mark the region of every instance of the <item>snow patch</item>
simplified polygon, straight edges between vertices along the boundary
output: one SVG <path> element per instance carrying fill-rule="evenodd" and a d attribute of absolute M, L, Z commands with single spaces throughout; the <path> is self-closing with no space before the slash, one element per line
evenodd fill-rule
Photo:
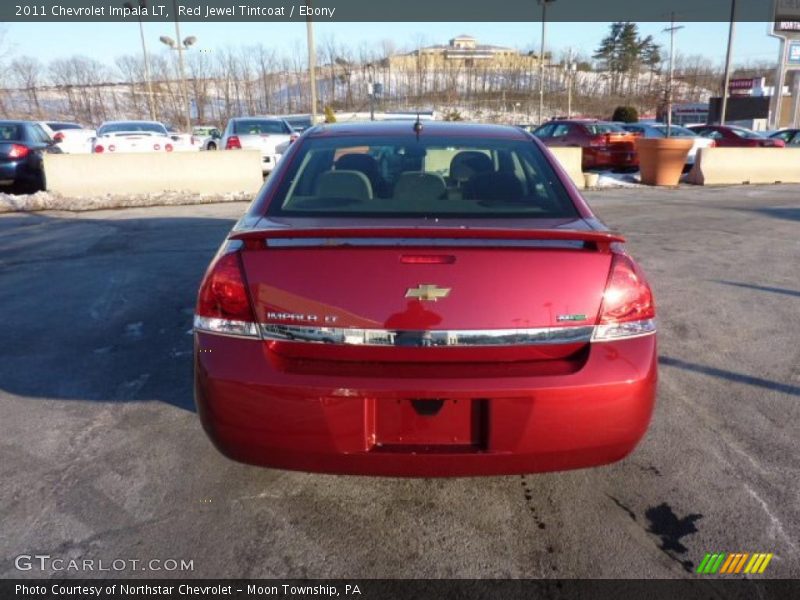
<path fill-rule="evenodd" d="M 41 191 L 30 195 L 19 195 L 0 193 L 0 213 L 21 212 L 30 212 L 48 210 L 87 211 L 106 209 L 159 206 L 185 205 L 248 201 L 252 200 L 253 194 L 242 192 L 231 192 L 223 194 L 199 194 L 183 191 L 168 191 L 156 193 L 136 194 L 108 194 L 100 196 L 74 197 L 65 197 L 52 192 Z"/>

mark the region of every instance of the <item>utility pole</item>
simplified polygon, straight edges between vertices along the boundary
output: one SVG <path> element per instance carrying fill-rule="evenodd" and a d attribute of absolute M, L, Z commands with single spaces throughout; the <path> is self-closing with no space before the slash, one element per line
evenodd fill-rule
<path fill-rule="evenodd" d="M 366 66 L 368 74 L 368 94 L 370 102 L 370 121 L 374 121 L 374 101 L 375 97 L 374 78 L 373 76 L 374 72 L 374 66 L 372 63 L 368 63 Z"/>
<path fill-rule="evenodd" d="M 556 0 L 537 0 L 542 7 L 542 20 L 541 41 L 540 54 L 539 58 L 540 64 L 539 99 L 539 125 L 542 124 L 544 117 L 544 80 L 545 68 L 544 61 L 546 34 L 546 9 L 548 4 Z"/>
<path fill-rule="evenodd" d="M 732 54 L 733 43 L 735 32 L 736 0 L 731 0 L 731 12 L 729 30 L 723 86 L 723 91 L 720 115 L 720 125 L 724 125 L 726 120 L 727 106 L 729 94 L 730 77 Z"/>
<path fill-rule="evenodd" d="M 672 119 L 673 91 L 674 67 L 675 43 L 675 32 L 685 27 L 682 26 L 675 26 L 675 13 L 671 12 L 671 26 L 663 30 L 670 33 L 670 50 L 669 71 L 667 95 L 667 137 L 671 137 Z"/>
<path fill-rule="evenodd" d="M 152 86 L 146 42 L 141 15 L 139 13 L 138 18 L 144 63 L 144 70 L 148 101 L 148 108 L 150 119 L 154 121 L 158 119 L 155 105 Z M 131 2 L 125 2 L 123 6 L 131 10 L 135 9 Z M 138 4 L 140 8 L 146 7 L 146 0 L 139 0 Z"/>
<path fill-rule="evenodd" d="M 310 14 L 307 18 L 307 41 L 308 63 L 309 74 L 310 96 L 310 105 L 311 121 L 312 125 L 316 125 L 317 109 L 317 96 L 316 73 L 316 52 L 314 38 L 313 22 Z"/>

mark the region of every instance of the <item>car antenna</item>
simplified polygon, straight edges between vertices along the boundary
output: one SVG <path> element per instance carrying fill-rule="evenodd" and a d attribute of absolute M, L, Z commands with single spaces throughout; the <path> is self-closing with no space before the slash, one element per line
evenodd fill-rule
<path fill-rule="evenodd" d="M 421 113 L 417 112 L 417 117 L 415 122 L 414 123 L 412 128 L 415 133 L 417 137 L 417 140 L 419 140 L 419 134 L 423 131 L 423 127 L 422 123 L 420 119 L 420 114 Z"/>

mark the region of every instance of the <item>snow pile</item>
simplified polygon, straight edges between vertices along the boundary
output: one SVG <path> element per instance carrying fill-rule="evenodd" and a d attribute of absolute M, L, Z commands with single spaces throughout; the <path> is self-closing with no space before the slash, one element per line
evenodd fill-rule
<path fill-rule="evenodd" d="M 599 188 L 632 187 L 638 187 L 642 185 L 639 172 L 633 173 L 618 173 L 611 171 L 606 171 L 597 174 L 599 175 L 596 187 Z"/>
<path fill-rule="evenodd" d="M 188 192 L 172 191 L 142 194 L 108 194 L 100 196 L 78 197 L 64 197 L 56 193 L 44 191 L 29 195 L 17 195 L 0 193 L 0 213 L 19 212 L 28 212 L 48 210 L 85 211 L 120 208 L 177 205 L 205 204 L 227 202 L 251 201 L 253 197 L 251 193 L 235 192 L 223 194 L 211 194 L 201 195 Z"/>

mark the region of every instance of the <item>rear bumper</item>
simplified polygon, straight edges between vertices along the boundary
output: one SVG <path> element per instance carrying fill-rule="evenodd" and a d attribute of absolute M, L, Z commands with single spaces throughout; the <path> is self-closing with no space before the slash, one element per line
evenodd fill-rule
<path fill-rule="evenodd" d="M 582 367 L 571 374 L 480 378 L 402 378 L 286 373 L 265 342 L 195 333 L 195 399 L 203 427 L 219 451 L 237 461 L 276 468 L 331 473 L 396 476 L 466 476 L 541 472 L 597 466 L 620 460 L 631 452 L 646 432 L 654 405 L 657 376 L 655 335 L 626 340 L 593 344 Z M 375 443 L 375 415 L 411 398 L 438 398 L 482 403 L 482 446 L 476 447 L 454 446 L 433 451 L 421 445 L 388 452 Z"/>
<path fill-rule="evenodd" d="M 629 168 L 638 167 L 639 163 L 638 154 L 634 151 L 619 151 L 613 150 L 591 149 L 585 148 L 583 157 L 584 159 L 584 168 Z"/>

